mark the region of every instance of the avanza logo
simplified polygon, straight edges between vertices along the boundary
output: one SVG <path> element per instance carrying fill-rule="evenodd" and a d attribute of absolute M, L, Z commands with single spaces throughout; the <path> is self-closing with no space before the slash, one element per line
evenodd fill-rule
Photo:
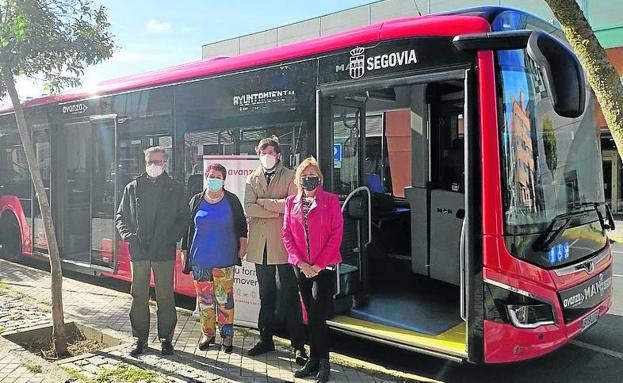
<path fill-rule="evenodd" d="M 588 302 L 597 296 L 603 298 L 612 284 L 612 277 L 606 276 L 603 273 L 598 276 L 598 279 L 571 296 L 563 299 L 563 308 L 574 308 L 583 304 L 585 301 Z"/>
<path fill-rule="evenodd" d="M 358 47 L 351 50 L 348 64 L 336 65 L 336 72 L 341 72 L 348 69 L 349 74 L 352 79 L 358 79 L 364 76 L 366 72 L 389 68 L 398 67 L 417 63 L 417 57 L 414 49 L 405 50 L 397 52 L 386 53 L 368 57 L 365 56 L 365 48 Z"/>

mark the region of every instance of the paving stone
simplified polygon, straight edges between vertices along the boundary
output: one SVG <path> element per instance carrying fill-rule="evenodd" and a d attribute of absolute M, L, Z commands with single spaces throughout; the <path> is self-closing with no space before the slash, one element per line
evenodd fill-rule
<path fill-rule="evenodd" d="M 235 330 L 233 354 L 221 353 L 218 344 L 206 352 L 196 349 L 202 334 L 196 317 L 185 315 L 178 311 L 178 323 L 173 340 L 176 353 L 170 357 L 163 357 L 159 354 L 160 346 L 157 336 L 157 318 L 155 305 L 150 305 L 151 316 L 150 345 L 146 353 L 136 358 L 131 358 L 128 354 L 132 340 L 128 314 L 132 299 L 128 294 L 65 278 L 64 283 L 64 297 L 66 321 L 78 321 L 96 328 L 107 329 L 114 332 L 126 342 L 125 346 L 96 354 L 88 354 L 81 358 L 68 363 L 58 362 L 59 366 L 72 368 L 93 379 L 104 368 L 111 369 L 123 362 L 155 373 L 165 382 L 229 382 L 233 381 L 254 382 L 303 382 L 313 381 L 313 376 L 306 380 L 294 379 L 293 371 L 299 367 L 292 361 L 292 354 L 289 347 L 278 347 L 277 351 L 255 358 L 246 357 L 246 351 L 259 340 L 256 332 Z M 6 328 L 19 329 L 50 322 L 49 308 L 36 304 L 25 304 L 30 299 L 38 302 L 49 301 L 49 273 L 10 263 L 0 260 L 0 277 L 16 294 L 0 295 L 0 325 Z M 53 382 L 44 376 L 38 376 L 23 368 L 20 360 L 0 351 L 0 383 L 22 381 Z M 375 382 L 374 378 L 353 369 L 333 365 L 331 380 L 335 382 Z"/>

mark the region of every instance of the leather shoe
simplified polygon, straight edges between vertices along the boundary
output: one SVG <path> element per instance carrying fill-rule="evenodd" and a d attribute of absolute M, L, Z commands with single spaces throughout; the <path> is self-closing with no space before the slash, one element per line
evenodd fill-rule
<path fill-rule="evenodd" d="M 304 366 L 306 364 L 308 357 L 304 348 L 300 348 L 302 349 L 296 349 L 295 352 L 295 363 L 300 366 Z"/>
<path fill-rule="evenodd" d="M 248 355 L 251 356 L 257 356 L 265 353 L 270 352 L 275 350 L 274 343 L 272 342 L 259 341 L 258 343 L 254 345 L 251 349 L 248 350 Z"/>
<path fill-rule="evenodd" d="M 165 341 L 161 343 L 161 355 L 172 355 L 174 349 L 172 343 L 169 341 Z"/>
<path fill-rule="evenodd" d="M 294 377 L 297 378 L 301 378 L 306 377 L 312 375 L 317 372 L 318 372 L 319 368 L 319 360 L 317 359 L 309 358 L 305 364 L 302 368 L 295 371 L 294 373 Z"/>
<path fill-rule="evenodd" d="M 136 341 L 131 347 L 129 354 L 132 357 L 136 357 L 144 353 L 144 350 L 146 346 L 144 342 Z"/>
<path fill-rule="evenodd" d="M 204 335 L 201 341 L 198 346 L 198 349 L 202 351 L 204 351 L 208 349 L 210 345 L 214 343 L 215 341 L 215 337 L 208 338 L 208 337 Z"/>
<path fill-rule="evenodd" d="M 319 362 L 319 367 L 316 379 L 316 383 L 324 383 L 328 382 L 330 374 L 330 365 L 328 359 L 320 359 Z"/>

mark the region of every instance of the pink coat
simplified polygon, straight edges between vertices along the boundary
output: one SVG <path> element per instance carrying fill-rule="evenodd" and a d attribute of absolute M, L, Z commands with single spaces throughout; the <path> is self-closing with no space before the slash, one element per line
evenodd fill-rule
<path fill-rule="evenodd" d="M 316 198 L 308 213 L 308 222 L 310 241 L 310 253 L 308 258 L 306 247 L 306 238 L 302 206 L 302 192 L 287 197 L 286 202 L 284 220 L 282 231 L 284 245 L 288 254 L 288 262 L 296 266 L 301 260 L 324 269 L 328 265 L 339 264 L 342 260 L 340 251 L 343 229 L 343 219 L 338 198 L 334 194 L 326 192 L 319 187 L 316 192 Z"/>

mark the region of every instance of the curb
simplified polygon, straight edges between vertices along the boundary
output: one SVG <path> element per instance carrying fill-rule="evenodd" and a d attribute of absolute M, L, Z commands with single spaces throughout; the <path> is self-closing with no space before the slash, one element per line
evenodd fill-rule
<path fill-rule="evenodd" d="M 430 383 L 442 383 L 442 382 L 422 376 L 386 368 L 382 366 L 344 355 L 338 353 L 330 352 L 330 362 L 344 367 L 358 370 L 363 372 L 376 378 L 387 380 L 405 382 Z M 291 352 L 290 341 L 284 338 L 274 336 L 275 343 L 281 351 Z M 257 330 L 245 328 L 245 330 L 260 335 Z"/>

